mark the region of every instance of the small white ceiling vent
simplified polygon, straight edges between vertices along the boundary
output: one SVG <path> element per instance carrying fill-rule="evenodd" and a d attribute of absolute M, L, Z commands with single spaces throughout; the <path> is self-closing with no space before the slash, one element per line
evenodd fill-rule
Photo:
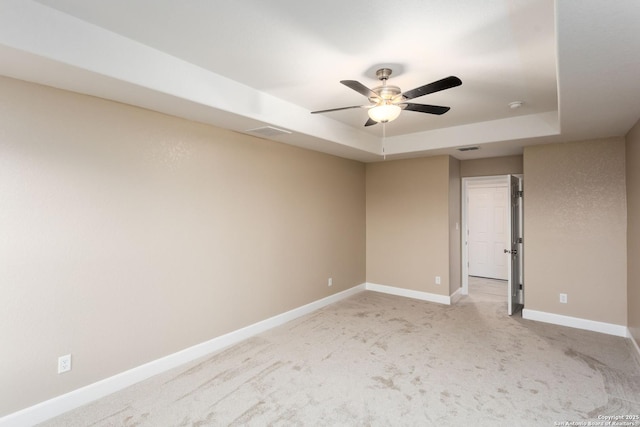
<path fill-rule="evenodd" d="M 288 135 L 293 133 L 290 131 L 270 126 L 261 127 L 247 130 L 245 132 L 249 133 L 266 138 L 270 138 L 283 135 Z"/>

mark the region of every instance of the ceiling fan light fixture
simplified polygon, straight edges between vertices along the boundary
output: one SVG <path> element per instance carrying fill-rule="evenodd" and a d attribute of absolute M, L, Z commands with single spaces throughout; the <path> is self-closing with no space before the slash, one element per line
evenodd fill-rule
<path fill-rule="evenodd" d="M 390 122 L 398 118 L 402 110 L 400 106 L 392 104 L 382 104 L 371 108 L 368 110 L 368 114 L 371 119 L 379 123 L 385 123 Z"/>

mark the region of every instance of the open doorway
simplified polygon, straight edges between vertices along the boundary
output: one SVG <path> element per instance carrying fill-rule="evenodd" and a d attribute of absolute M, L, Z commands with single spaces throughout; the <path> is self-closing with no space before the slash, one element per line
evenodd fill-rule
<path fill-rule="evenodd" d="M 489 292 L 497 296 L 502 295 L 507 302 L 508 314 L 512 315 L 522 308 L 524 298 L 522 254 L 522 177 L 510 175 L 485 177 L 462 178 L 462 293 L 467 295 L 475 288 L 480 292 Z"/>

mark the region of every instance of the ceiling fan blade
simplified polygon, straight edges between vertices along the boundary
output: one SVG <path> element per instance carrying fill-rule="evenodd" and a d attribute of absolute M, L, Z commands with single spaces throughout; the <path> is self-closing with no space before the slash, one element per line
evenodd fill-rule
<path fill-rule="evenodd" d="M 340 83 L 365 96 L 368 98 L 378 98 L 378 95 L 370 89 L 359 82 L 354 80 L 341 80 Z"/>
<path fill-rule="evenodd" d="M 347 107 L 342 107 L 330 109 L 316 111 L 312 111 L 311 114 L 322 113 L 337 111 L 349 109 L 360 108 L 364 108 L 368 106 L 349 106 Z"/>
<path fill-rule="evenodd" d="M 378 122 L 375 121 L 370 118 L 369 118 L 367 122 L 366 122 L 364 126 L 366 127 L 369 126 L 377 124 Z"/>
<path fill-rule="evenodd" d="M 450 107 L 432 105 L 418 104 L 411 103 L 401 104 L 402 105 L 406 105 L 405 110 L 413 111 L 432 114 L 441 115 L 445 113 L 450 110 Z"/>
<path fill-rule="evenodd" d="M 463 83 L 461 81 L 458 77 L 450 76 L 445 78 L 411 90 L 405 92 L 400 95 L 405 99 L 412 99 L 428 94 L 459 86 Z"/>

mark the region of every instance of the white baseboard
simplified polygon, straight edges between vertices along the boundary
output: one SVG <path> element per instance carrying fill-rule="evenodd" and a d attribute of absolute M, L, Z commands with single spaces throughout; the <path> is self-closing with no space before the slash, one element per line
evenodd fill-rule
<path fill-rule="evenodd" d="M 460 287 L 450 296 L 450 300 L 451 304 L 453 304 L 457 303 L 457 301 L 465 295 L 462 287 Z"/>
<path fill-rule="evenodd" d="M 522 317 L 525 319 L 538 321 L 580 329 L 593 331 L 621 337 L 628 337 L 628 330 L 626 326 L 602 322 L 579 318 L 528 309 L 522 309 Z"/>
<path fill-rule="evenodd" d="M 365 283 L 272 317 L 240 329 L 158 359 L 97 382 L 0 418 L 0 427 L 10 427 L 32 426 L 130 386 L 146 379 L 230 346 L 255 335 L 290 321 L 333 303 L 365 290 Z"/>
<path fill-rule="evenodd" d="M 438 303 L 447 305 L 451 305 L 451 297 L 443 295 L 429 293 L 390 286 L 370 283 L 365 283 L 365 289 L 367 290 L 389 294 L 405 297 Z"/>

